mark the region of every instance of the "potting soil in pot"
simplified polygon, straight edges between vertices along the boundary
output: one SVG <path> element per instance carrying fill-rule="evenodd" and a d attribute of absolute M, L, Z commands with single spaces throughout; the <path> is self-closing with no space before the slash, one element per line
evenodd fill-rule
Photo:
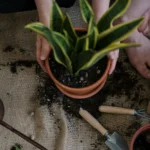
<path fill-rule="evenodd" d="M 104 87 L 101 91 L 92 97 L 87 99 L 81 100 L 77 100 L 71 99 L 67 97 L 62 100 L 64 101 L 59 101 L 61 100 L 56 97 L 59 97 L 63 95 L 55 86 L 53 82 L 49 76 L 43 72 L 42 72 L 40 68 L 37 68 L 37 73 L 40 77 L 40 85 L 39 89 L 40 97 L 40 104 L 43 105 L 48 105 L 49 107 L 53 104 L 57 103 L 58 104 L 63 105 L 63 107 L 68 113 L 68 114 L 79 117 L 79 113 L 75 112 L 74 108 L 70 108 L 70 100 L 72 100 L 75 104 L 79 104 L 80 105 L 91 113 L 94 117 L 98 118 L 102 114 L 98 111 L 98 107 L 104 103 L 107 99 L 108 97 L 109 105 L 116 106 L 133 108 L 142 109 L 143 105 L 147 105 L 147 100 L 148 102 L 147 95 L 143 96 L 146 91 L 145 90 L 145 86 L 141 83 L 141 79 L 138 76 L 133 70 L 131 66 L 129 66 L 128 59 L 127 61 L 126 56 L 123 61 L 118 61 L 117 66 L 114 72 L 111 76 L 108 76 L 108 79 Z M 139 128 L 141 124 L 137 122 L 136 122 L 131 125 L 130 125 L 127 130 L 125 135 L 130 136 L 135 133 L 135 131 Z M 124 100 L 120 100 L 121 96 L 125 97 Z M 113 100 L 109 97 L 115 97 L 114 100 Z M 51 66 L 56 69 L 56 66 Z M 60 70 L 59 66 L 58 68 L 58 72 Z"/>
<path fill-rule="evenodd" d="M 143 133 L 137 137 L 137 138 L 134 144 L 134 149 L 132 150 L 150 150 L 150 132 L 146 132 L 144 133 Z"/>
<path fill-rule="evenodd" d="M 104 73 L 107 65 L 107 58 L 105 57 L 96 64 L 87 70 L 85 71 L 80 71 L 78 76 L 74 76 L 69 74 L 66 69 L 66 68 L 59 64 L 51 58 L 50 61 L 51 70 L 56 78 L 58 80 L 65 85 L 69 86 L 70 87 L 76 88 L 80 88 L 88 86 L 94 83 L 101 78 L 101 77 Z"/>

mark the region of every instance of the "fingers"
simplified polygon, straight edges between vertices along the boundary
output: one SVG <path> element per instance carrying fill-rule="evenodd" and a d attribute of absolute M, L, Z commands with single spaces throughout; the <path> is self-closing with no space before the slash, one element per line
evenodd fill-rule
<path fill-rule="evenodd" d="M 41 60 L 41 54 L 42 44 L 42 40 L 39 35 L 38 37 L 37 35 L 36 48 L 36 57 L 39 64 L 44 71 L 47 72 L 46 69 L 45 65 L 45 61 Z"/>
<path fill-rule="evenodd" d="M 135 66 L 137 70 L 144 78 L 149 79 L 150 79 L 150 71 L 147 67 L 146 64 L 141 64 L 137 66 Z"/>
<path fill-rule="evenodd" d="M 142 24 L 141 25 L 138 30 L 140 31 L 138 32 L 143 32 L 144 34 L 144 32 L 147 28 L 149 26 L 150 16 L 150 8 L 144 15 L 144 20 Z"/>
<path fill-rule="evenodd" d="M 144 35 L 148 37 L 150 36 L 150 23 L 145 30 L 143 32 Z"/>
<path fill-rule="evenodd" d="M 50 51 L 50 46 L 48 42 L 47 43 L 47 39 L 46 41 L 43 37 L 42 40 L 42 46 L 40 59 L 42 60 L 46 60 L 48 58 Z"/>
<path fill-rule="evenodd" d="M 114 59 L 111 64 L 111 67 L 109 71 L 109 75 L 111 75 L 115 69 L 117 61 L 117 60 Z"/>
<path fill-rule="evenodd" d="M 117 50 L 110 52 L 108 55 L 109 59 L 113 62 L 111 62 L 111 66 L 109 72 L 109 74 L 112 74 L 115 69 L 116 65 L 119 55 L 119 50 Z"/>

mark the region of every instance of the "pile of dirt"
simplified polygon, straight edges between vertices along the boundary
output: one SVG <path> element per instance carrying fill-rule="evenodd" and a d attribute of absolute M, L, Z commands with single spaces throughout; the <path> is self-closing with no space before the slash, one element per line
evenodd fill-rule
<path fill-rule="evenodd" d="M 113 74 L 114 75 L 109 76 L 107 81 L 104 87 L 99 93 L 92 97 L 87 99 L 81 100 L 72 99 L 65 96 L 60 93 L 55 86 L 49 76 L 45 74 L 39 69 L 38 73 L 40 77 L 40 87 L 39 85 L 40 101 L 41 105 L 47 105 L 50 107 L 53 103 L 57 103 L 61 105 L 63 105 L 64 110 L 65 110 L 70 114 L 74 116 L 79 116 L 75 109 L 72 107 L 72 103 L 75 105 L 79 105 L 89 111 L 93 116 L 98 117 L 100 116 L 100 112 L 98 111 L 98 107 L 104 103 L 107 99 L 107 98 L 111 96 L 112 97 L 114 96 L 119 97 L 123 95 L 125 95 L 127 98 L 125 102 L 131 101 L 129 103 L 129 107 L 132 108 L 134 107 L 139 108 L 141 102 L 146 101 L 148 100 L 143 96 L 142 98 L 141 94 L 144 89 L 143 85 L 140 82 L 139 77 L 129 64 L 128 60 L 123 60 L 125 61 L 119 61 L 115 70 Z M 110 105 L 115 106 L 114 102 L 113 101 Z M 61 101 L 59 98 L 57 97 L 61 97 Z"/>

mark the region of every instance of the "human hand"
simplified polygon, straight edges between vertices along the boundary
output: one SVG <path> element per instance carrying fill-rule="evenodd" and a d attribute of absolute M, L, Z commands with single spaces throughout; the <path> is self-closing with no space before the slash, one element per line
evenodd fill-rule
<path fill-rule="evenodd" d="M 42 36 L 38 35 L 37 34 L 36 49 L 36 57 L 38 62 L 43 70 L 46 72 L 45 61 L 49 56 L 50 50 L 50 46 L 46 39 L 45 40 Z M 49 13 L 50 15 L 53 0 L 35 0 L 35 1 L 37 8 L 39 17 L 39 21 L 43 24 L 48 27 L 50 26 L 50 18 Z"/>
<path fill-rule="evenodd" d="M 142 34 L 148 37 L 150 37 L 150 9 L 148 9 L 149 10 L 144 13 L 144 20 L 142 24 L 141 25 L 138 30 L 140 31 L 138 32 L 140 32 L 144 33 Z"/>
<path fill-rule="evenodd" d="M 42 37 L 43 36 L 37 35 L 36 48 L 36 56 L 37 60 L 41 67 L 46 73 L 47 71 L 45 65 L 45 61 L 49 56 L 50 50 L 50 46 L 47 40 Z"/>
<path fill-rule="evenodd" d="M 136 47 L 126 48 L 126 51 L 131 64 L 132 64 L 139 73 L 145 78 L 150 79 L 150 68 L 149 70 L 150 62 L 150 40 L 141 33 L 136 30 L 130 37 L 127 42 L 138 43 L 142 44 L 141 45 L 140 47 Z"/>
<path fill-rule="evenodd" d="M 116 65 L 119 55 L 119 50 L 116 50 L 111 52 L 107 55 L 108 57 L 111 61 L 111 66 L 109 72 L 110 76 L 112 74 L 115 69 Z"/>

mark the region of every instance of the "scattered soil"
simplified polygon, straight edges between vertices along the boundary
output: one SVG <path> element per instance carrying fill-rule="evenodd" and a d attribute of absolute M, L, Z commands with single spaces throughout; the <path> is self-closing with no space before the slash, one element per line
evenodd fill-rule
<path fill-rule="evenodd" d="M 6 47 L 3 49 L 3 52 L 12 52 L 16 49 L 12 46 L 10 45 Z M 25 51 L 29 51 L 28 50 L 21 48 L 17 49 L 22 53 L 27 52 Z"/>
<path fill-rule="evenodd" d="M 110 97 L 115 97 L 117 101 L 113 101 L 109 104 L 113 106 L 119 106 L 123 107 L 125 102 L 126 103 L 128 104 L 127 107 L 138 109 L 144 106 L 146 106 L 145 103 L 148 102 L 148 96 L 144 96 L 145 89 L 144 84 L 140 83 L 141 79 L 128 63 L 128 60 L 118 61 L 117 66 L 113 75 L 109 76 L 107 81 L 104 87 L 99 93 L 92 97 L 87 99 L 81 100 L 72 99 L 65 96 L 57 89 L 52 81 L 48 75 L 44 73 L 36 62 L 37 61 L 20 61 L 20 60 L 15 62 L 7 64 L 10 68 L 12 73 L 17 73 L 18 69 L 22 70 L 26 67 L 33 67 L 33 65 L 37 65 L 36 72 L 39 76 L 40 84 L 38 90 L 39 88 L 40 104 L 43 105 L 48 105 L 50 108 L 54 103 L 62 106 L 67 113 L 68 115 L 75 116 L 80 118 L 79 113 L 78 115 L 79 107 L 83 107 L 84 108 L 91 113 L 94 117 L 99 118 L 101 114 L 98 110 L 98 107 L 106 102 L 106 99 L 108 102 Z M 139 120 L 134 123 L 129 126 L 128 126 L 127 130 L 122 133 L 128 137 L 132 137 L 132 136 L 135 132 L 141 125 L 141 120 Z M 104 141 L 104 139 L 100 134 L 98 137 L 98 141 L 95 143 L 93 143 L 93 149 L 100 149 L 101 143 L 105 142 Z M 64 83 L 73 84 L 73 83 L 74 82 L 70 83 L 71 77 L 68 78 L 67 72 L 64 78 L 66 82 Z M 83 72 L 79 75 L 85 79 L 87 76 L 87 72 Z M 85 80 L 81 80 L 81 86 L 87 86 L 88 84 L 89 83 L 84 84 Z M 121 97 L 124 96 L 127 98 L 123 101 L 119 102 Z M 99 75 L 92 77 L 94 78 L 93 82 L 102 74 L 97 74 Z M 60 75 L 60 81 L 63 82 L 63 77 L 64 76 Z M 63 70 L 60 66 L 57 66 L 58 67 L 58 71 Z M 14 150 L 15 147 L 12 147 L 11 150 Z M 55 68 L 56 66 L 54 65 L 55 66 L 50 66 Z M 7 95 L 11 95 L 8 92 Z M 59 74 L 55 74 L 56 76 Z M 95 72 L 97 71 L 96 69 Z M 89 78 L 89 73 L 88 76 Z M 86 82 L 88 81 L 87 79 Z"/>
<path fill-rule="evenodd" d="M 51 80 L 47 75 L 41 75 L 39 71 L 38 74 L 44 79 L 40 81 L 39 91 L 41 99 L 40 103 L 42 105 L 46 104 L 50 106 L 54 103 L 57 103 L 64 106 L 62 107 L 70 114 L 74 116 L 78 116 L 79 118 L 78 112 L 75 106 L 80 106 L 84 108 L 89 111 L 92 115 L 98 118 L 100 116 L 100 112 L 98 111 L 98 107 L 104 103 L 107 99 L 108 96 L 115 96 L 119 97 L 123 95 L 126 95 L 130 105 L 129 107 L 133 108 L 134 107 L 139 108 L 141 102 L 146 101 L 145 97 L 141 95 L 141 94 L 144 90 L 143 86 L 137 81 L 139 80 L 137 76 L 131 74 L 131 73 L 126 67 L 123 62 L 119 61 L 117 65 L 116 69 L 113 75 L 112 75 L 108 78 L 107 82 L 104 87 L 99 93 L 92 97 L 87 99 L 82 100 L 78 100 L 72 99 L 62 95 L 57 89 Z M 57 97 L 61 97 L 59 96 L 63 97 L 61 102 Z M 72 79 L 67 79 L 67 76 L 66 79 L 68 83 Z M 114 106 L 114 104 L 112 101 L 111 105 Z M 141 91 L 143 91 L 142 92 L 138 92 Z M 136 99 L 136 104 L 135 102 Z"/>
<path fill-rule="evenodd" d="M 15 62 L 9 63 L 11 72 L 13 73 L 17 73 L 17 67 L 25 67 L 30 68 L 37 63 L 36 61 L 32 61 L 31 59 L 31 61 L 25 60 L 20 60 Z M 22 68 L 21 69 L 22 71 Z"/>
<path fill-rule="evenodd" d="M 137 138 L 134 144 L 134 149 L 132 150 L 149 150 L 150 148 L 150 132 L 147 132 L 143 133 L 137 137 Z"/>
<path fill-rule="evenodd" d="M 3 49 L 3 52 L 12 52 L 15 48 L 11 46 L 7 46 L 7 47 Z"/>
<path fill-rule="evenodd" d="M 19 51 L 24 53 L 26 50 L 22 48 L 20 48 Z"/>
<path fill-rule="evenodd" d="M 127 129 L 126 136 L 131 137 L 141 126 L 142 125 L 138 122 L 134 122 L 134 123 L 130 125 Z"/>

